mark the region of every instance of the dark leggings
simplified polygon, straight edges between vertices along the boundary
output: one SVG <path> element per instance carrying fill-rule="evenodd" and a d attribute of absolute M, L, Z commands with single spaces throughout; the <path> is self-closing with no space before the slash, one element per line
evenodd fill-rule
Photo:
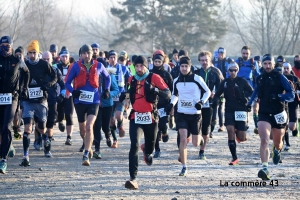
<path fill-rule="evenodd" d="M 158 128 L 158 132 L 160 132 L 160 134 L 164 134 L 167 133 L 167 129 L 168 129 L 167 125 L 168 121 L 168 116 L 164 116 L 166 117 L 159 118 Z M 156 140 L 155 147 L 155 151 L 160 151 L 159 142 L 159 137 L 157 137 Z"/>
<path fill-rule="evenodd" d="M 208 135 L 212 117 L 212 111 L 214 111 L 210 108 L 202 108 L 201 112 L 202 116 L 202 120 L 201 129 L 202 135 Z"/>
<path fill-rule="evenodd" d="M 113 110 L 112 108 L 114 108 L 111 106 L 109 107 L 99 107 L 99 109 L 96 120 L 93 127 L 94 133 L 94 139 L 95 149 L 96 151 L 100 150 L 101 132 L 101 127 L 107 139 L 108 138 L 110 133 L 110 117 Z"/>
<path fill-rule="evenodd" d="M 66 125 L 73 125 L 73 121 L 72 116 L 73 116 L 74 108 L 73 97 L 71 96 L 68 98 L 64 98 L 63 102 L 58 104 L 57 105 L 58 116 L 57 117 L 57 122 L 62 122 L 65 115 L 66 121 Z"/>
<path fill-rule="evenodd" d="M 55 123 L 56 123 L 57 115 L 57 104 L 53 104 L 55 105 L 48 105 L 48 113 L 46 125 L 46 128 L 52 129 Z"/>
<path fill-rule="evenodd" d="M 152 154 L 154 148 L 157 135 L 157 131 L 158 127 L 156 122 L 151 124 L 135 124 L 135 122 L 133 118 L 130 122 L 129 133 L 131 142 L 129 156 L 129 171 L 131 179 L 135 179 L 137 177 L 138 167 L 138 153 L 140 141 L 140 139 L 143 133 L 144 133 L 145 142 L 145 146 L 144 150 L 145 154 Z"/>
<path fill-rule="evenodd" d="M 18 104 L 19 103 L 15 100 L 13 100 L 11 105 L 0 105 L 0 133 L 2 137 L 1 146 L 1 153 L 0 157 L 1 157 L 4 159 L 6 159 L 8 153 L 12 142 L 12 131 L 10 130 Z"/>

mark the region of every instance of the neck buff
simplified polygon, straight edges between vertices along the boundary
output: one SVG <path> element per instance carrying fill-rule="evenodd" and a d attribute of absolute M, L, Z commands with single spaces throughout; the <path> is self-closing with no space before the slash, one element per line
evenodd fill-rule
<path fill-rule="evenodd" d="M 35 61 L 31 61 L 29 58 L 28 60 L 31 65 L 35 65 L 39 62 L 39 58 L 38 57 Z"/>
<path fill-rule="evenodd" d="M 136 80 L 141 81 L 146 78 L 149 74 L 149 70 L 147 68 L 147 71 L 141 76 L 140 76 L 136 73 L 134 76 Z"/>

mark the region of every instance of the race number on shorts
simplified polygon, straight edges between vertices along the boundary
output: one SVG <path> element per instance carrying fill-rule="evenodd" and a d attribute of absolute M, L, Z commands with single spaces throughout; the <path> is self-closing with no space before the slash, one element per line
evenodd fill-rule
<path fill-rule="evenodd" d="M 167 116 L 166 111 L 165 113 L 165 108 L 162 108 L 158 109 L 158 114 L 160 118 Z"/>
<path fill-rule="evenodd" d="M 277 124 L 285 124 L 287 121 L 287 115 L 286 111 L 284 111 L 278 114 L 274 115 L 275 120 Z"/>
<path fill-rule="evenodd" d="M 202 108 L 209 108 L 210 107 L 209 100 L 208 100 L 203 104 Z"/>
<path fill-rule="evenodd" d="M 29 96 L 29 99 L 31 99 L 43 97 L 43 91 L 39 88 L 41 87 L 37 87 L 33 88 L 28 88 L 29 95 L 28 93 Z"/>
<path fill-rule="evenodd" d="M 247 112 L 243 111 L 235 111 L 235 121 L 247 121 Z"/>
<path fill-rule="evenodd" d="M 0 96 L 0 105 L 7 105 L 12 104 L 12 94 L 10 93 L 1 93 Z"/>
<path fill-rule="evenodd" d="M 94 99 L 94 92 L 84 91 L 86 90 L 81 90 L 82 94 L 81 92 L 79 99 L 81 101 L 88 102 L 92 103 Z"/>
<path fill-rule="evenodd" d="M 138 124 L 151 124 L 152 122 L 151 112 L 141 113 L 135 112 L 135 123 Z"/>
<path fill-rule="evenodd" d="M 193 100 L 179 100 L 179 105 L 178 106 L 182 108 L 193 108 L 194 106 Z"/>

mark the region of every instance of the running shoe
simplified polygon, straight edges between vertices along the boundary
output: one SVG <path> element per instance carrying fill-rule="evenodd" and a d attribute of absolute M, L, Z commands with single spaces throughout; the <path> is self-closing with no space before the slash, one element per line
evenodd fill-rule
<path fill-rule="evenodd" d="M 102 157 L 101 153 L 99 152 L 101 151 L 94 151 L 93 153 L 93 157 L 97 159 L 101 159 Z"/>
<path fill-rule="evenodd" d="M 291 146 L 286 145 L 284 149 L 284 151 L 289 151 L 290 147 Z"/>
<path fill-rule="evenodd" d="M 60 131 L 63 132 L 65 131 L 65 125 L 61 122 L 60 121 L 58 126 Z"/>
<path fill-rule="evenodd" d="M 6 174 L 7 164 L 3 159 L 1 162 L 0 160 L 0 173 L 5 174 Z"/>
<path fill-rule="evenodd" d="M 29 157 L 23 157 L 22 161 L 20 165 L 21 166 L 25 167 L 30 166 Z"/>
<path fill-rule="evenodd" d="M 254 128 L 254 133 L 256 134 L 260 134 L 258 132 L 258 128 Z"/>
<path fill-rule="evenodd" d="M 230 165 L 238 165 L 238 161 L 239 163 L 238 159 L 234 159 L 236 160 L 232 160 L 229 164 Z"/>
<path fill-rule="evenodd" d="M 259 170 L 258 175 L 258 177 L 262 179 L 263 180 L 270 180 L 271 179 L 269 173 L 268 169 L 266 168 L 262 168 L 264 169 Z"/>
<path fill-rule="evenodd" d="M 272 155 L 273 163 L 276 165 L 280 162 L 281 158 L 281 150 L 277 151 L 274 147 L 273 149 L 273 154 Z"/>
<path fill-rule="evenodd" d="M 153 158 L 152 154 L 145 154 L 144 150 L 145 146 L 144 142 L 141 146 L 140 145 L 142 152 L 143 150 L 144 159 L 145 163 L 149 166 L 151 166 L 153 163 Z"/>
<path fill-rule="evenodd" d="M 69 138 L 67 138 L 65 142 L 65 145 L 72 145 L 72 140 Z"/>
<path fill-rule="evenodd" d="M 119 126 L 121 127 L 116 127 L 118 128 L 119 136 L 120 138 L 121 136 L 121 138 L 125 136 L 125 131 L 123 127 L 124 126 Z"/>
<path fill-rule="evenodd" d="M 161 154 L 161 152 L 160 151 L 156 151 L 154 154 L 153 158 L 159 158 Z"/>
<path fill-rule="evenodd" d="M 84 166 L 90 166 L 90 162 L 88 157 L 83 155 L 83 159 L 82 164 Z"/>
<path fill-rule="evenodd" d="M 225 131 L 225 127 L 223 126 L 221 126 L 218 130 L 218 132 L 224 132 Z"/>
<path fill-rule="evenodd" d="M 299 133 L 297 129 L 293 131 L 292 130 L 292 135 L 295 137 L 299 137 Z"/>
<path fill-rule="evenodd" d="M 44 150 L 44 153 L 45 157 L 51 158 L 52 157 L 52 153 L 50 151 Z"/>
<path fill-rule="evenodd" d="M 168 142 L 169 138 L 169 137 L 168 133 L 164 133 L 166 134 L 162 134 L 162 140 L 164 143 Z"/>
<path fill-rule="evenodd" d="M 11 145 L 8 153 L 8 157 L 10 157 L 11 158 L 15 156 L 15 149 L 11 143 Z"/>
<path fill-rule="evenodd" d="M 213 134 L 212 131 L 209 135 L 210 138 L 213 138 Z"/>
<path fill-rule="evenodd" d="M 14 138 L 17 140 L 21 139 L 22 137 L 21 132 L 22 134 L 22 132 L 19 126 L 15 127 L 16 126 L 12 126 L 14 134 Z"/>
<path fill-rule="evenodd" d="M 187 168 L 185 167 L 184 166 L 179 174 L 179 176 L 186 176 L 187 174 Z"/>
<path fill-rule="evenodd" d="M 118 148 L 118 140 L 114 140 L 113 145 L 112 143 L 111 148 Z"/>
<path fill-rule="evenodd" d="M 199 159 L 202 160 L 206 160 L 206 155 L 205 157 L 204 153 L 200 153 L 199 151 Z"/>
<path fill-rule="evenodd" d="M 138 185 L 136 180 L 134 180 L 130 179 L 130 180 L 125 182 L 125 188 L 132 190 L 134 190 L 138 189 Z"/>
<path fill-rule="evenodd" d="M 112 142 L 110 138 L 107 138 L 106 141 L 107 146 L 110 147 L 112 146 Z"/>

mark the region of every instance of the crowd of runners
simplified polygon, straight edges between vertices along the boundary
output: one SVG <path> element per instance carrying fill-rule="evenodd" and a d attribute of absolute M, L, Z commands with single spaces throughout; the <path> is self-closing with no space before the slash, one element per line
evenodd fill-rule
<path fill-rule="evenodd" d="M 0 38 L 0 172 L 6 174 L 9 157 L 13 157 L 15 153 L 12 140 L 23 140 L 23 157 L 19 165 L 25 167 L 30 166 L 29 155 L 30 139 L 37 151 L 43 150 L 45 157 L 52 158 L 51 143 L 54 139 L 53 128 L 57 125 L 60 131 L 66 134 L 65 145 L 72 145 L 73 121 L 74 107 L 77 115 L 82 145 L 78 151 L 83 152 L 82 165 L 89 166 L 92 158 L 101 159 L 100 142 L 105 140 L 107 147 L 118 148 L 120 138 L 128 134 L 131 142 L 129 153 L 129 169 L 130 179 L 124 184 L 127 189 L 137 189 L 138 157 L 139 147 L 142 151 L 144 160 L 147 165 L 152 165 L 153 159 L 161 156 L 160 142 L 169 142 L 168 129 L 177 130 L 177 145 L 179 152 L 178 160 L 182 165 L 179 176 L 187 175 L 188 164 L 187 159 L 187 145 L 190 141 L 195 147 L 199 147 L 199 159 L 206 160 L 205 153 L 209 139 L 214 137 L 213 132 L 218 122 L 220 132 L 227 130 L 229 151 L 232 157 L 228 165 L 238 165 L 237 144 L 247 141 L 248 122 L 252 111 L 255 128 L 254 132 L 260 136 L 260 157 L 262 166 L 257 175 L 263 180 L 270 180 L 268 165 L 270 155 L 269 142 L 273 140 L 271 152 L 272 160 L 275 165 L 282 162 L 281 151 L 288 151 L 290 147 L 288 130 L 291 130 L 293 136 L 299 136 L 297 112 L 300 90 L 300 55 L 295 55 L 293 66 L 282 56 L 275 58 L 270 54 L 251 57 L 250 47 L 244 45 L 241 49 L 241 57 L 235 60 L 226 56 L 226 48 L 220 47 L 215 52 L 201 51 L 197 56 L 199 63 L 192 63 L 187 51 L 174 49 L 170 58 L 163 50 L 156 50 L 152 56 L 146 57 L 139 55 L 128 56 L 127 51 L 101 51 L 98 43 L 80 46 L 78 60 L 71 57 L 68 48 L 64 46 L 60 49 L 54 43 L 50 46 L 49 51 L 41 52 L 38 40 L 34 40 L 29 43 L 26 50 L 21 46 L 14 49 L 12 40 L 8 35 Z M 129 120 L 129 132 L 125 134 L 124 119 Z M 140 145 L 142 134 L 145 142 Z M 24 126 L 22 132 L 20 126 Z"/>

